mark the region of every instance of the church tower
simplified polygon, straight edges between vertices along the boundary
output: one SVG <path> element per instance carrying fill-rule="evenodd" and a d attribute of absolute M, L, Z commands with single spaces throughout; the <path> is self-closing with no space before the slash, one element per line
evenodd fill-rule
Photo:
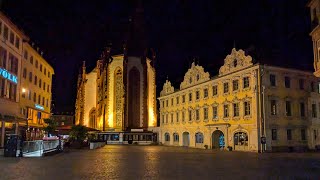
<path fill-rule="evenodd" d="M 124 125 L 123 130 L 138 129 L 148 129 L 148 105 L 147 101 L 148 95 L 148 79 L 147 74 L 148 68 L 146 56 L 147 48 L 146 34 L 144 16 L 144 12 L 141 1 L 134 3 L 137 5 L 133 13 L 133 15 L 129 20 L 129 30 L 127 36 L 127 43 L 126 47 L 124 54 L 125 54 L 123 63 L 124 71 L 124 78 L 123 78 L 125 93 L 125 110 Z"/>
<path fill-rule="evenodd" d="M 318 77 L 320 77 L 320 29 L 319 25 L 320 13 L 320 0 L 311 0 L 308 4 L 309 9 L 310 7 L 311 19 L 311 31 L 310 35 L 312 38 L 313 44 L 314 62 L 314 68 L 315 70 L 314 75 Z"/>

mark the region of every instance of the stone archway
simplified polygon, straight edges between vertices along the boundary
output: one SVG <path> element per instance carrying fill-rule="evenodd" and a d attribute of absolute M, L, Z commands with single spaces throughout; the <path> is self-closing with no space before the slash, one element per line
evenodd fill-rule
<path fill-rule="evenodd" d="M 190 136 L 189 132 L 184 132 L 182 135 L 183 139 L 183 143 L 182 146 L 189 147 L 190 143 Z"/>
<path fill-rule="evenodd" d="M 225 138 L 223 132 L 219 130 L 215 130 L 212 134 L 212 149 L 221 149 L 222 147 L 222 150 L 225 146 Z"/>

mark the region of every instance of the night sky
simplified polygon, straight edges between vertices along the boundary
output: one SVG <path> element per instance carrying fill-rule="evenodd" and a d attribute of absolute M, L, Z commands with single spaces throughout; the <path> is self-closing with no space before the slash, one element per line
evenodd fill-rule
<path fill-rule="evenodd" d="M 162 1 L 144 0 L 144 8 L 148 45 L 156 50 L 157 92 L 158 95 L 167 76 L 177 89 L 184 75 L 194 58 L 213 76 L 216 75 L 225 58 L 234 46 L 242 49 L 252 56 L 255 62 L 313 71 L 313 63 L 312 42 L 309 35 L 310 29 L 310 18 L 307 0 L 252 0 L 230 1 L 203 0 L 199 1 L 191 0 L 174 0 Z M 49 1 L 43 0 L 39 1 L 27 0 L 0 0 L 1 11 L 5 13 L 19 27 L 30 37 L 32 42 L 44 52 L 44 56 L 55 69 L 55 75 L 53 85 L 53 98 L 55 105 L 55 112 L 68 111 L 73 111 L 75 101 L 77 76 L 83 60 L 85 60 L 89 71 L 93 69 L 102 51 L 109 41 L 113 43 L 112 54 L 121 53 L 121 44 L 125 39 L 125 35 L 128 30 L 129 18 L 135 7 L 133 1 L 105 1 L 53 0 Z"/>

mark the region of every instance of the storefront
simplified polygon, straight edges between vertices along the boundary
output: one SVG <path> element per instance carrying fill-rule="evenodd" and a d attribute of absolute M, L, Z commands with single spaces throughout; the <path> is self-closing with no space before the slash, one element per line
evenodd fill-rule
<path fill-rule="evenodd" d="M 37 108 L 34 108 L 28 107 L 28 121 L 26 135 L 26 139 L 29 140 L 36 140 L 44 138 L 45 132 L 43 129 L 46 125 L 44 121 L 44 119 L 50 118 L 50 114 L 43 111 L 44 108 L 41 106 L 36 104 L 35 107 Z"/>

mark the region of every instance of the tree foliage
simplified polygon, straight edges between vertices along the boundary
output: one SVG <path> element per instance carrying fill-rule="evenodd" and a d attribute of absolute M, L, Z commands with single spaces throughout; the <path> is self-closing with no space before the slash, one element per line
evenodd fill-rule
<path fill-rule="evenodd" d="M 47 125 L 48 126 L 44 127 L 44 130 L 49 134 L 53 134 L 51 133 L 55 132 L 57 125 L 57 124 L 53 119 L 47 118 L 48 119 L 44 119 L 44 121 Z"/>
<path fill-rule="evenodd" d="M 82 142 L 87 136 L 87 128 L 85 126 L 79 125 L 76 125 L 72 126 L 70 134 L 69 134 L 71 139 L 76 140 L 74 141 Z"/>

